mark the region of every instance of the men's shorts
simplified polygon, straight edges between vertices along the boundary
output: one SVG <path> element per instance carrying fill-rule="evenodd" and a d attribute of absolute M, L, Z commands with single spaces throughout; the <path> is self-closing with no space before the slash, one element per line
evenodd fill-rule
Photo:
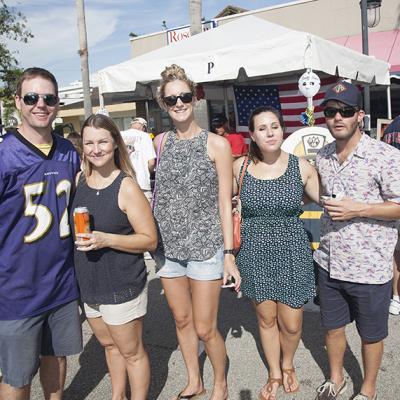
<path fill-rule="evenodd" d="M 357 329 L 360 336 L 365 342 L 377 342 L 384 339 L 388 334 L 388 328 L 389 306 L 391 295 L 391 281 L 383 284 L 365 284 L 342 281 L 331 278 L 328 272 L 320 267 L 318 271 L 318 288 L 321 316 L 322 326 L 329 330 L 341 328 L 355 320 Z"/>
<path fill-rule="evenodd" d="M 111 325 L 121 325 L 132 321 L 145 315 L 147 311 L 148 293 L 148 287 L 146 283 L 146 286 L 138 296 L 132 300 L 121 304 L 105 304 L 107 305 L 99 304 L 88 304 L 84 303 L 84 309 L 87 318 L 97 318 L 101 317 L 106 324 Z"/>
<path fill-rule="evenodd" d="M 17 388 L 30 384 L 39 367 L 40 361 L 40 356 L 67 356 L 80 353 L 82 349 L 82 333 L 77 300 L 45 312 L 37 316 L 16 320 L 0 320 L 0 366 L 3 376 L 3 382 Z"/>
<path fill-rule="evenodd" d="M 218 280 L 223 278 L 224 260 L 223 250 L 221 247 L 213 257 L 203 261 L 185 261 L 167 258 L 162 254 L 157 251 L 154 257 L 156 263 L 156 267 L 158 271 L 157 276 L 164 278 L 173 278 L 185 276 L 194 280 L 206 281 L 211 280 Z"/>

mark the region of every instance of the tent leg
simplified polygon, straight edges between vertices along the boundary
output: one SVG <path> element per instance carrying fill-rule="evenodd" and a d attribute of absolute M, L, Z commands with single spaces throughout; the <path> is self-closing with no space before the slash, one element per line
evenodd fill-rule
<path fill-rule="evenodd" d="M 100 109 L 104 109 L 104 99 L 103 94 L 99 92 L 99 107 Z"/>
<path fill-rule="evenodd" d="M 149 124 L 149 116 L 150 118 L 149 111 L 149 107 L 148 100 L 146 100 L 145 103 L 145 110 L 146 116 L 146 120 Z"/>
<path fill-rule="evenodd" d="M 224 105 L 225 115 L 228 121 L 229 121 L 229 116 L 228 99 L 227 88 L 225 85 L 223 89 L 224 97 Z"/>
<path fill-rule="evenodd" d="M 387 118 L 391 120 L 392 118 L 391 101 L 391 89 L 389 84 L 387 87 L 387 113 L 388 117 Z"/>

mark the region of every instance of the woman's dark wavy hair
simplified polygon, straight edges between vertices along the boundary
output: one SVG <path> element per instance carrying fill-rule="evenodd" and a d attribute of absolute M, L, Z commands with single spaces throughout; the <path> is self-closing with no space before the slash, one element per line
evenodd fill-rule
<path fill-rule="evenodd" d="M 272 107 L 268 106 L 260 106 L 252 111 L 249 118 L 248 126 L 250 132 L 254 132 L 254 120 L 256 116 L 262 113 L 267 112 L 271 112 L 276 116 L 284 133 L 285 127 L 282 115 L 278 110 Z M 252 140 L 251 140 L 249 148 L 249 157 L 255 164 L 259 161 L 263 161 L 262 153 L 257 144 Z"/>

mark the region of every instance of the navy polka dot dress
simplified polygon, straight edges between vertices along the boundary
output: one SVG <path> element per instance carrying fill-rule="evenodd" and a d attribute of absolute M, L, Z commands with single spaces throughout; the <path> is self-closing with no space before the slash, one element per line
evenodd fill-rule
<path fill-rule="evenodd" d="M 236 259 L 242 278 L 241 290 L 246 296 L 259 302 L 267 300 L 275 300 L 295 308 L 300 307 L 315 295 L 315 285 L 312 252 L 303 224 L 299 217 L 302 213 L 301 202 L 303 191 L 303 185 L 299 168 L 299 159 L 293 155 L 289 155 L 288 167 L 283 175 L 275 179 L 265 180 L 255 178 L 246 171 L 243 181 L 241 193 L 242 211 L 243 218 L 241 227 L 242 245 Z"/>

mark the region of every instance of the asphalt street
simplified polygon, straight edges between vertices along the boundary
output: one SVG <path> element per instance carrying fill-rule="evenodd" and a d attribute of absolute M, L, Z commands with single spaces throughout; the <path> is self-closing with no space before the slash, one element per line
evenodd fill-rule
<path fill-rule="evenodd" d="M 235 294 L 228 289 L 224 289 L 221 298 L 219 318 L 219 328 L 225 339 L 229 358 L 227 370 L 230 400 L 257 400 L 259 391 L 267 379 L 266 364 L 262 354 L 255 317 L 250 301 L 245 298 L 238 299 Z M 181 354 L 179 350 L 172 319 L 167 306 L 165 297 L 162 293 L 160 281 L 154 275 L 154 264 L 150 261 L 149 300 L 148 312 L 145 322 L 144 338 L 151 361 L 152 376 L 149 400 L 166 400 L 173 399 L 185 385 L 185 371 Z M 103 352 L 85 321 L 83 325 L 84 349 L 80 355 L 68 358 L 68 372 L 64 400 L 111 400 L 111 387 Z M 277 399 L 290 400 L 294 399 L 311 400 L 316 396 L 316 387 L 323 382 L 328 372 L 326 352 L 324 347 L 323 332 L 320 327 L 319 308 L 313 304 L 308 304 L 305 308 L 302 339 L 295 360 L 295 365 L 302 389 L 296 394 L 286 395 L 281 388 Z M 385 352 L 378 382 L 378 400 L 400 400 L 400 316 L 391 316 L 389 336 L 385 343 Z M 362 369 L 359 338 L 354 324 L 347 328 L 348 346 L 345 358 L 345 372 L 349 383 L 347 391 L 338 398 L 343 399 L 352 399 L 359 389 L 362 381 Z M 204 352 L 200 356 L 205 386 L 210 395 L 212 387 L 212 373 L 210 363 Z M 43 399 L 39 381 L 34 379 L 31 400 Z"/>

